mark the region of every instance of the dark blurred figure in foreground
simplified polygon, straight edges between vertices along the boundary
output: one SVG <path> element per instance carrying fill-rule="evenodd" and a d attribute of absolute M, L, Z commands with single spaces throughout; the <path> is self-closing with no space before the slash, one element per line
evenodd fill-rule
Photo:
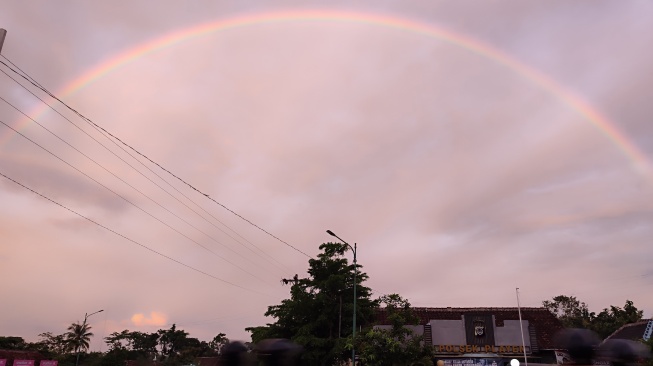
<path fill-rule="evenodd" d="M 302 351 L 301 346 L 297 345 L 286 339 L 267 339 L 258 343 L 255 348 L 255 351 L 262 364 L 268 366 L 291 366 L 300 365 L 300 358 Z"/>
<path fill-rule="evenodd" d="M 302 348 L 286 339 L 268 339 L 262 341 L 257 344 L 253 352 L 250 353 L 246 345 L 240 342 L 232 342 L 227 344 L 221 352 L 219 364 L 222 366 L 252 366 L 256 365 L 275 366 L 293 366 L 300 365 L 300 359 Z"/>
<path fill-rule="evenodd" d="M 222 350 L 219 359 L 219 366 L 252 366 L 256 365 L 254 357 L 248 352 L 248 348 L 243 343 L 239 342 L 229 342 Z"/>
<path fill-rule="evenodd" d="M 597 334 L 587 329 L 565 329 L 557 334 L 554 338 L 554 344 L 559 348 L 566 349 L 571 357 L 577 365 L 592 365 L 594 361 L 607 361 L 613 366 L 634 366 L 651 357 L 650 353 L 647 347 L 639 342 L 619 339 L 612 340 L 608 340 L 602 343 Z"/>
<path fill-rule="evenodd" d="M 602 343 L 597 350 L 597 355 L 600 359 L 608 361 L 614 366 L 632 366 L 640 363 L 644 360 L 651 357 L 648 347 L 641 343 L 636 341 L 621 339 L 609 339 Z"/>

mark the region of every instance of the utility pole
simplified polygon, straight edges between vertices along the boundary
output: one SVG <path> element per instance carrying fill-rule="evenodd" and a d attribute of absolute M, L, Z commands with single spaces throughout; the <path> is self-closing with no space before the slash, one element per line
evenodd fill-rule
<path fill-rule="evenodd" d="M 285 285 L 287 285 L 289 283 L 295 283 L 293 284 L 297 285 L 299 281 L 299 279 L 297 274 L 296 273 L 292 279 L 282 279 L 281 282 Z"/>
<path fill-rule="evenodd" d="M 90 316 L 104 311 L 105 310 L 100 310 L 90 314 L 86 313 L 85 312 L 85 316 L 81 331 L 82 331 L 82 335 L 81 333 L 80 338 L 84 336 L 83 332 L 86 328 L 86 323 L 89 316 L 90 318 Z M 79 349 L 79 345 L 77 345 L 76 353 L 77 353 L 76 361 L 75 366 L 78 366 L 79 362 L 79 356 L 80 358 Z"/>
<path fill-rule="evenodd" d="M 7 32 L 5 29 L 1 29 L 0 27 L 0 52 L 1 54 L 3 44 L 6 36 Z"/>
<path fill-rule="evenodd" d="M 356 255 L 357 251 L 357 244 L 355 243 L 353 247 L 330 230 L 325 231 L 330 235 L 335 237 L 348 246 L 353 252 L 353 263 L 354 267 L 353 282 L 353 292 L 354 296 L 353 303 L 353 310 L 352 333 L 352 366 L 356 365 L 355 351 L 356 329 L 356 310 L 357 312 L 356 301 L 357 298 L 356 293 L 356 287 L 357 265 L 357 259 Z"/>
<path fill-rule="evenodd" d="M 522 345 L 523 349 L 525 366 L 528 366 L 528 362 L 526 353 L 526 349 L 524 336 L 523 325 L 522 321 L 520 304 L 519 297 L 519 288 L 516 288 L 517 301 L 520 327 L 522 340 Z"/>

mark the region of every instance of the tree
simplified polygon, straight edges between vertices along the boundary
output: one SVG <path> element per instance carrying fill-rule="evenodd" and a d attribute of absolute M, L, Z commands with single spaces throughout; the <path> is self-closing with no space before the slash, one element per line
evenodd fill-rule
<path fill-rule="evenodd" d="M 589 311 L 587 305 L 572 296 L 559 295 L 553 298 L 552 301 L 543 301 L 543 306 L 553 313 L 562 323 L 566 328 L 583 328 L 592 330 L 598 334 L 601 338 L 605 338 L 625 324 L 636 322 L 642 319 L 643 315 L 643 311 L 637 309 L 631 300 L 627 300 L 623 309 L 616 306 L 612 306 L 604 309 L 598 315 Z"/>
<path fill-rule="evenodd" d="M 68 341 L 66 333 L 59 335 L 54 335 L 50 332 L 40 333 L 41 340 L 38 342 L 36 344 L 39 349 L 45 351 L 55 354 L 60 355 L 65 354 L 71 351 L 71 343 Z"/>
<path fill-rule="evenodd" d="M 174 323 L 169 330 L 158 330 L 159 344 L 164 360 L 164 364 L 169 365 L 177 365 L 188 364 L 198 357 L 214 355 L 208 343 L 194 338 L 188 337 L 188 333 L 182 330 L 177 329 Z"/>
<path fill-rule="evenodd" d="M 66 339 L 70 346 L 76 353 L 81 350 L 85 351 L 89 348 L 90 337 L 94 336 L 90 331 L 92 327 L 86 323 L 81 324 L 77 323 L 73 323 L 68 327 L 68 331 L 65 335 Z"/>
<path fill-rule="evenodd" d="M 408 301 L 397 294 L 383 295 L 378 301 L 384 306 L 388 321 L 392 324 L 387 328 L 373 327 L 364 332 L 356 343 L 360 360 L 366 365 L 381 366 L 404 365 L 433 365 L 433 348 L 428 345 L 424 344 L 423 336 L 415 334 L 408 326 L 413 325 L 419 325 L 419 319 L 413 312 Z"/>
<path fill-rule="evenodd" d="M 594 313 L 589 312 L 587 305 L 585 303 L 578 300 L 573 296 L 560 295 L 553 298 L 552 301 L 543 301 L 542 305 L 546 308 L 560 320 L 564 327 L 569 328 L 589 328 L 595 316 Z"/>
<path fill-rule="evenodd" d="M 305 347 L 302 359 L 304 365 L 332 365 L 348 360 L 350 355 L 346 346 L 351 344 L 353 305 L 353 280 L 356 269 L 357 317 L 357 326 L 365 327 L 371 320 L 378 303 L 370 299 L 371 289 L 362 285 L 368 278 L 367 274 L 361 272 L 362 265 L 352 266 L 344 256 L 349 246 L 341 243 L 323 243 L 319 248 L 322 252 L 314 259 L 309 260 L 308 277 L 292 281 L 290 299 L 285 299 L 279 305 L 269 306 L 265 315 L 275 318 L 276 322 L 262 326 L 245 328 L 251 332 L 253 343 L 269 338 L 285 338 Z"/>
<path fill-rule="evenodd" d="M 163 356 L 169 359 L 174 359 L 178 357 L 180 351 L 183 346 L 184 342 L 188 335 L 188 333 L 182 330 L 176 330 L 176 324 L 173 324 L 170 329 L 166 330 L 158 330 L 159 340 L 159 344 L 161 348 L 161 352 Z"/>
<path fill-rule="evenodd" d="M 28 345 L 22 337 L 4 336 L 0 336 L 0 349 L 5 350 L 23 350 L 28 348 Z"/>
<path fill-rule="evenodd" d="M 643 315 L 643 311 L 637 309 L 631 300 L 627 300 L 623 309 L 616 306 L 610 306 L 610 309 L 606 308 L 596 316 L 591 325 L 591 329 L 598 333 L 603 338 L 607 337 L 618 329 L 623 325 L 636 322 L 642 319 Z"/>
<path fill-rule="evenodd" d="M 209 347 L 215 352 L 218 354 L 221 354 L 221 351 L 224 346 L 229 343 L 229 340 L 224 333 L 220 333 L 214 337 L 209 343 Z"/>
<path fill-rule="evenodd" d="M 123 363 L 127 360 L 151 360 L 158 354 L 157 349 L 159 333 L 146 333 L 135 331 L 131 332 L 126 329 L 121 332 L 115 332 L 105 338 L 105 342 L 109 347 L 107 354 L 107 359 L 110 359 L 114 364 Z"/>

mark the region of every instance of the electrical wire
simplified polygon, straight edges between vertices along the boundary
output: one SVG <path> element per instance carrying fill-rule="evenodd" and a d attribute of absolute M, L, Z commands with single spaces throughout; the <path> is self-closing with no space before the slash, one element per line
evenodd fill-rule
<path fill-rule="evenodd" d="M 62 138 L 25 113 L 1 96 L 0 99 L 30 120 L 70 147 L 104 170 L 112 175 L 137 192 L 182 221 L 206 236 L 215 242 L 236 254 L 250 263 L 255 264 L 248 258 L 244 256 L 225 245 L 220 242 L 212 236 L 198 228 L 197 227 L 162 205 L 158 202 L 111 171 Z M 214 251 L 210 251 L 212 254 L 217 255 Z"/>
<path fill-rule="evenodd" d="M 120 237 L 149 251 L 176 263 L 201 274 L 224 283 L 241 289 L 250 292 L 269 297 L 274 297 L 274 296 L 244 287 L 218 277 L 196 268 L 155 250 L 128 237 L 77 212 L 65 206 L 34 190 L 6 175 L 0 171 L 0 175 L 14 183 L 51 202 L 88 221 Z"/>
<path fill-rule="evenodd" d="M 2 61 L 0 62 L 11 70 L 22 77 L 33 85 L 41 90 L 59 102 L 82 119 L 100 129 L 117 141 L 160 168 L 189 187 L 243 220 L 289 247 L 309 258 L 313 258 L 311 256 L 257 225 L 214 199 L 178 176 L 122 140 L 94 122 L 67 104 L 43 87 L 26 73 L 23 71 L 24 75 L 18 72 Z M 5 56 L 1 56 L 5 59 L 10 62 Z"/>
<path fill-rule="evenodd" d="M 144 209 L 132 202 L 126 198 L 90 176 L 60 157 L 28 137 L 7 124 L 4 121 L 0 120 L 0 124 L 5 126 L 50 154 L 67 165 L 85 176 L 128 203 L 166 226 L 197 245 L 214 254 L 228 263 L 255 278 L 267 283 L 267 281 L 257 276 L 234 263 L 214 252 L 200 243 L 186 235 Z"/>
<path fill-rule="evenodd" d="M 46 105 L 79 130 L 100 145 L 109 152 L 129 166 L 135 171 L 158 187 L 197 215 L 247 249 L 256 255 L 265 260 L 262 256 L 238 240 L 193 209 L 174 195 L 162 187 L 114 152 L 65 116 L 8 74 L 4 70 L 0 70 L 8 77 Z M 91 125 L 93 127 L 106 138 L 125 152 L 151 172 L 182 195 L 216 220 L 242 238 L 238 233 L 223 223 L 168 182 L 117 143 L 113 139 L 106 137 L 102 131 Z M 248 240 L 243 238 L 247 242 L 273 261 L 284 267 L 288 270 L 290 269 L 266 253 Z M 5 100 L 5 102 L 25 116 L 35 122 L 39 123 L 15 107 Z M 278 266 L 272 263 L 277 268 L 283 270 Z M 19 75 L 15 70 L 11 70 Z M 21 75 L 24 79 L 26 77 Z"/>

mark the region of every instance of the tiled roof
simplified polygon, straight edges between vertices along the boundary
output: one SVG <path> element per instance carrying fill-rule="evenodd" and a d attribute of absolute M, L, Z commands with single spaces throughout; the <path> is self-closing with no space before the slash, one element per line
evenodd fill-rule
<path fill-rule="evenodd" d="M 634 323 L 626 324 L 621 327 L 605 339 L 618 339 L 637 340 L 642 339 L 647 325 L 650 319 L 645 319 Z"/>
<path fill-rule="evenodd" d="M 518 307 L 489 307 L 467 308 L 435 308 L 415 307 L 411 309 L 420 318 L 420 324 L 426 324 L 431 320 L 459 320 L 466 314 L 486 314 L 495 315 L 495 327 L 502 327 L 505 320 L 519 320 Z M 564 328 L 559 320 L 549 311 L 545 308 L 521 307 L 521 316 L 523 320 L 528 320 L 535 328 L 539 347 L 543 349 L 553 349 L 553 338 L 556 333 Z M 377 315 L 376 320 L 377 324 L 388 324 L 385 309 L 380 309 Z"/>
<path fill-rule="evenodd" d="M 45 358 L 44 356 L 38 352 L 32 351 L 8 350 L 0 350 L 0 359 L 5 359 L 12 360 L 17 359 L 34 360 L 39 361 Z"/>

